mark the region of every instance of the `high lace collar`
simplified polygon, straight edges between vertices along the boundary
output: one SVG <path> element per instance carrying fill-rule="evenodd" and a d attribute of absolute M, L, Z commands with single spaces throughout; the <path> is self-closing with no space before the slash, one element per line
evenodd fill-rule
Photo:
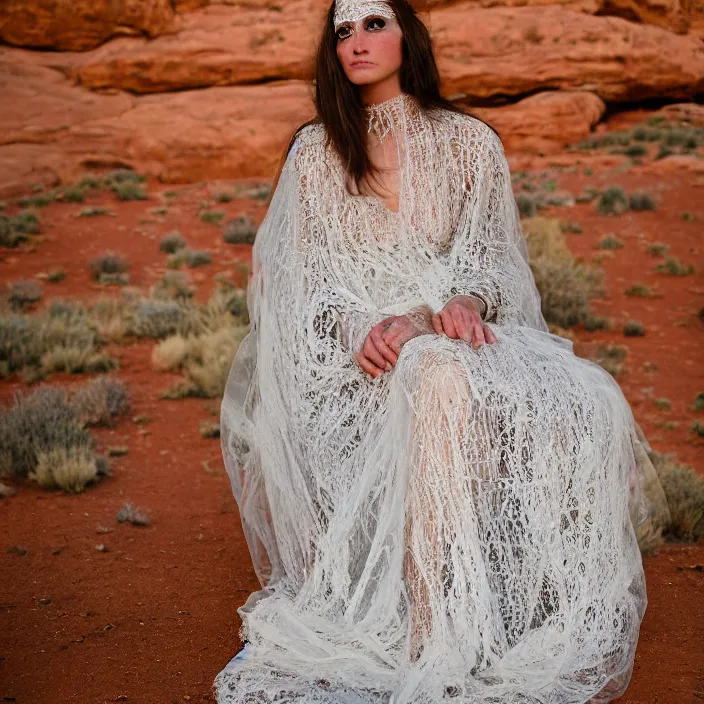
<path fill-rule="evenodd" d="M 365 113 L 367 120 L 367 132 L 375 134 L 381 141 L 385 138 L 394 126 L 403 126 L 410 117 L 418 113 L 419 106 L 415 97 L 403 92 L 398 95 L 380 102 L 365 106 Z"/>

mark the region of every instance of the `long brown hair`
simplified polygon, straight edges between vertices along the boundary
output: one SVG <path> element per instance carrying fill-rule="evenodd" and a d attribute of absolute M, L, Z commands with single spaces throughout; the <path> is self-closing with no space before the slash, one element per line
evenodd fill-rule
<path fill-rule="evenodd" d="M 315 96 L 316 116 L 301 125 L 295 130 L 281 159 L 272 189 L 273 194 L 287 156 L 299 132 L 309 124 L 323 123 L 326 129 L 326 144 L 333 147 L 341 159 L 358 190 L 361 180 L 366 176 L 375 177 L 378 171 L 371 162 L 366 146 L 365 134 L 366 130 L 364 108 L 358 89 L 347 77 L 337 55 L 337 39 L 334 29 L 335 2 L 331 2 L 316 53 Z M 395 13 L 402 35 L 402 64 L 400 72 L 400 86 L 402 91 L 415 97 L 422 109 L 439 108 L 462 114 L 469 114 L 440 95 L 440 78 L 428 29 L 408 0 L 387 0 Z"/>

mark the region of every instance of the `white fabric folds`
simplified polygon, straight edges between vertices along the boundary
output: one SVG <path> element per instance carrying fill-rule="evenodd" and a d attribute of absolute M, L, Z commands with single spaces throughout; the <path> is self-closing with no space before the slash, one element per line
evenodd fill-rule
<path fill-rule="evenodd" d="M 606 702 L 626 691 L 647 595 L 634 528 L 648 513 L 632 447 L 636 438 L 632 411 L 614 379 L 597 364 L 574 356 L 571 342 L 548 332 L 531 272 L 502 143 L 482 121 L 444 110 L 423 110 L 412 96 L 403 95 L 367 108 L 371 139 L 392 140 L 400 165 L 399 211 L 392 211 L 376 196 L 347 194 L 343 164 L 326 142 L 323 125 L 304 127 L 290 152 L 253 249 L 253 270 L 247 293 L 252 326 L 233 363 L 222 407 L 222 448 L 255 570 L 262 586 L 240 609 L 243 638 L 249 642 L 247 658 L 233 659 L 216 677 L 214 688 L 220 704 L 576 704 Z M 456 293 L 480 295 L 489 306 L 484 318 L 499 340 L 475 351 L 467 342 L 427 333 L 407 341 L 393 370 L 371 380 L 352 357 L 375 322 L 426 304 L 436 312 Z"/>

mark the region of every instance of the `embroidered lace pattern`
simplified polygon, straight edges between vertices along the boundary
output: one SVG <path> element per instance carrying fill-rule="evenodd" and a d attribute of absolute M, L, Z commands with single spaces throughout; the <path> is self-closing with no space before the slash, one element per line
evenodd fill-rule
<path fill-rule="evenodd" d="M 323 125 L 303 129 L 291 150 L 253 248 L 253 270 L 247 293 L 251 327 L 234 360 L 222 406 L 222 448 L 253 564 L 262 586 L 241 608 L 241 637 L 249 642 L 247 658 L 233 660 L 216 676 L 215 690 L 219 704 L 577 704 L 607 702 L 626 691 L 647 596 L 634 528 L 647 514 L 633 453 L 634 423 L 631 410 L 614 379 L 598 365 L 574 355 L 571 342 L 550 333 L 542 315 L 501 141 L 485 124 L 469 116 L 420 108 L 413 97 L 404 94 L 367 108 L 370 136 L 396 148 L 399 167 L 399 209 L 394 213 L 376 196 L 348 194 L 342 162 L 326 144 Z M 419 326 L 456 294 L 477 295 L 486 305 L 485 321 L 499 340 L 479 348 L 428 331 L 406 342 L 393 370 L 371 380 L 353 358 L 373 324 L 391 315 L 413 314 Z"/>

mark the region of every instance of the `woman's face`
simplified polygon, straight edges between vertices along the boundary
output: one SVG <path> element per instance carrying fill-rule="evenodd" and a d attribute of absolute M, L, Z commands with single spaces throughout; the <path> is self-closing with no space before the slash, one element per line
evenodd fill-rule
<path fill-rule="evenodd" d="M 348 22 L 338 27 L 336 34 L 337 40 L 337 54 L 347 78 L 356 85 L 366 85 L 379 82 L 400 71 L 402 63 L 402 32 L 396 19 L 389 19 L 373 15 L 370 15 L 354 23 Z"/>

